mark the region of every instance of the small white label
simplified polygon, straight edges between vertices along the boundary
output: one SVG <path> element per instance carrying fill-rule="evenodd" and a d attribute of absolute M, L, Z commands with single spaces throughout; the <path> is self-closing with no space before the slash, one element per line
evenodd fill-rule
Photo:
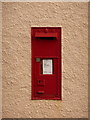
<path fill-rule="evenodd" d="M 52 71 L 53 73 L 52 66 L 52 60 L 50 59 L 44 59 L 43 62 L 43 74 L 53 74 Z"/>

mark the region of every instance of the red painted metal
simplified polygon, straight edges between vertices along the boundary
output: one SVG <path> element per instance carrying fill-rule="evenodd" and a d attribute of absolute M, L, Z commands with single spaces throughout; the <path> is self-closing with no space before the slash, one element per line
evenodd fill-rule
<path fill-rule="evenodd" d="M 61 28 L 59 27 L 32 27 L 31 30 L 31 40 L 32 58 L 32 99 L 35 100 L 45 99 L 52 100 L 61 100 Z M 41 64 L 43 59 L 52 59 L 53 61 L 53 74 L 42 74 L 41 71 Z M 36 60 L 36 58 L 39 58 L 39 61 Z"/>
<path fill-rule="evenodd" d="M 36 31 L 35 37 L 57 37 L 57 33 L 52 33 L 54 34 L 50 33 L 45 33 L 41 32 L 43 33 L 37 32 Z"/>

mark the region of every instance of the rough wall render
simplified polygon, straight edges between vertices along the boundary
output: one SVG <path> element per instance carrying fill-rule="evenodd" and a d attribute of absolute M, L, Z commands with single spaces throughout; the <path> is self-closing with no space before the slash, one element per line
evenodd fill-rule
<path fill-rule="evenodd" d="M 0 1 L 0 120 L 2 117 L 2 3 Z"/>
<path fill-rule="evenodd" d="M 6 118 L 48 118 L 84 118 L 88 117 L 88 74 L 88 67 L 87 69 L 88 63 L 87 59 L 88 57 L 88 20 L 88 2 L 64 2 L 36 2 L 19 2 L 13 2 L 9 3 L 3 3 L 2 7 L 3 11 L 3 68 L 3 117 Z M 62 93 L 63 91 L 62 101 L 52 100 L 31 100 L 31 35 L 31 27 L 35 26 L 43 26 L 47 27 L 51 26 L 55 27 L 60 26 L 62 27 Z"/>

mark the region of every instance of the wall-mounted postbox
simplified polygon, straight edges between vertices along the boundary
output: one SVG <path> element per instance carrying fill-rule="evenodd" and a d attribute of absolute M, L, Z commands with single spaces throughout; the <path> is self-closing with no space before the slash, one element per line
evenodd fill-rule
<path fill-rule="evenodd" d="M 32 27 L 31 30 L 31 36 L 32 56 L 32 99 L 48 99 L 55 100 L 53 99 L 60 100 L 61 98 L 61 28 L 59 27 Z"/>

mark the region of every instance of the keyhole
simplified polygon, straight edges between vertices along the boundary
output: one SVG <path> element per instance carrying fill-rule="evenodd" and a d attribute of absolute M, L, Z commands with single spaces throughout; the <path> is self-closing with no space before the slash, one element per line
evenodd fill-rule
<path fill-rule="evenodd" d="M 38 80 L 38 84 L 39 83 L 42 81 Z"/>

